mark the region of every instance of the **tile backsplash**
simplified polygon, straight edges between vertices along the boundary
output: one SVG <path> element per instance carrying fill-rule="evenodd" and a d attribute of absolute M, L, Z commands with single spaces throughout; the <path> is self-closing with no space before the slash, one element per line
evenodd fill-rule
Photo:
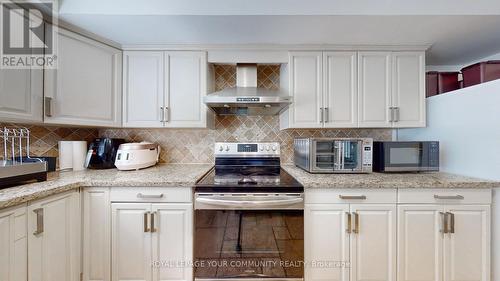
<path fill-rule="evenodd" d="M 279 131 L 279 116 L 217 116 L 214 129 L 101 129 L 98 135 L 106 137 L 124 138 L 128 141 L 148 141 L 160 144 L 162 151 L 160 156 L 161 162 L 170 163 L 213 163 L 214 142 L 246 141 L 267 142 L 279 142 L 281 147 L 282 163 L 293 163 L 293 139 L 299 137 L 371 137 L 377 140 L 391 140 L 393 131 L 389 129 L 292 129 Z M 280 69 L 279 65 L 258 65 L 257 70 L 258 86 L 268 89 L 279 89 L 279 79 Z M 215 90 L 219 91 L 227 87 L 236 87 L 236 65 L 214 65 Z"/>
<path fill-rule="evenodd" d="M 84 140 L 88 142 L 92 141 L 94 138 L 98 137 L 98 130 L 91 128 L 73 128 L 49 126 L 27 125 L 0 123 L 0 128 L 7 127 L 27 127 L 30 131 L 30 156 L 49 156 L 58 157 L 58 141 L 65 140 Z M 3 157 L 3 148 L 0 149 L 1 153 L 0 157 Z M 3 145 L 3 138 L 2 140 L 1 139 Z"/>

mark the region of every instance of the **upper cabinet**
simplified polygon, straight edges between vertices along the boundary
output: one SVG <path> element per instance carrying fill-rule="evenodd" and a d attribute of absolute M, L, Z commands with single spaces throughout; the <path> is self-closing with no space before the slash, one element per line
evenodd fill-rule
<path fill-rule="evenodd" d="M 163 127 L 202 128 L 207 127 L 207 110 L 202 101 L 207 91 L 207 61 L 205 52 L 189 51 L 173 51 L 169 52 L 155 51 L 126 51 L 124 55 L 124 97 L 123 110 L 124 114 L 123 123 L 124 127 Z"/>
<path fill-rule="evenodd" d="M 389 128 L 425 127 L 425 88 L 424 79 L 425 65 L 423 52 L 389 52 L 381 51 L 359 52 L 336 52 L 291 52 L 289 63 L 289 82 L 290 94 L 293 98 L 293 102 L 288 110 L 281 114 L 281 128 Z"/>
<path fill-rule="evenodd" d="M 121 125 L 121 99 L 122 95 L 121 86 L 122 52 L 117 49 L 63 29 L 59 27 L 58 42 L 58 66 L 56 70 L 45 70 L 44 97 L 45 123 L 90 126 L 103 126 L 116 127 Z"/>

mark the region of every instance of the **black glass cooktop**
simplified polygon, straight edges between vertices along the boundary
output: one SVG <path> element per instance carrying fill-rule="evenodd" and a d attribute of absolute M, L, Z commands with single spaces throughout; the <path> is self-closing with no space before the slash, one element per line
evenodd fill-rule
<path fill-rule="evenodd" d="M 236 169 L 215 167 L 210 171 L 195 184 L 195 192 L 303 192 L 303 186 L 279 166 L 274 168 L 250 167 L 243 169 Z"/>

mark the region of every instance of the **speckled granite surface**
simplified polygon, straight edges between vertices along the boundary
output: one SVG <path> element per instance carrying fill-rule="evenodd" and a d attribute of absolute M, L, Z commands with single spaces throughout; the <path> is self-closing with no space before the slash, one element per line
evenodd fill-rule
<path fill-rule="evenodd" d="M 137 171 L 119 171 L 115 169 L 107 170 L 89 170 L 74 172 L 59 172 L 50 174 L 48 181 L 18 186 L 0 190 L 0 208 L 5 208 L 41 198 L 69 190 L 85 186 L 153 186 L 182 187 L 191 186 L 213 166 L 209 164 L 165 164 Z"/>
<path fill-rule="evenodd" d="M 467 177 L 440 172 L 430 173 L 408 173 L 396 174 L 382 173 L 360 174 L 312 174 L 308 173 L 303 170 L 292 165 L 284 165 L 283 167 L 288 173 L 294 177 L 306 188 L 487 188 L 500 187 L 500 182 L 497 182 L 474 178 Z"/>

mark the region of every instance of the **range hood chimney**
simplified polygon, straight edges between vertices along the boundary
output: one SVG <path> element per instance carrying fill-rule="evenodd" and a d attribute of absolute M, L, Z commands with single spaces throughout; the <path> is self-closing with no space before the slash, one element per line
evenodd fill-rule
<path fill-rule="evenodd" d="M 207 95 L 204 99 L 205 104 L 219 115 L 276 115 L 286 109 L 293 99 L 286 93 L 279 90 L 270 90 L 257 87 L 257 64 L 237 64 L 237 82 L 235 88 L 229 88 Z"/>

